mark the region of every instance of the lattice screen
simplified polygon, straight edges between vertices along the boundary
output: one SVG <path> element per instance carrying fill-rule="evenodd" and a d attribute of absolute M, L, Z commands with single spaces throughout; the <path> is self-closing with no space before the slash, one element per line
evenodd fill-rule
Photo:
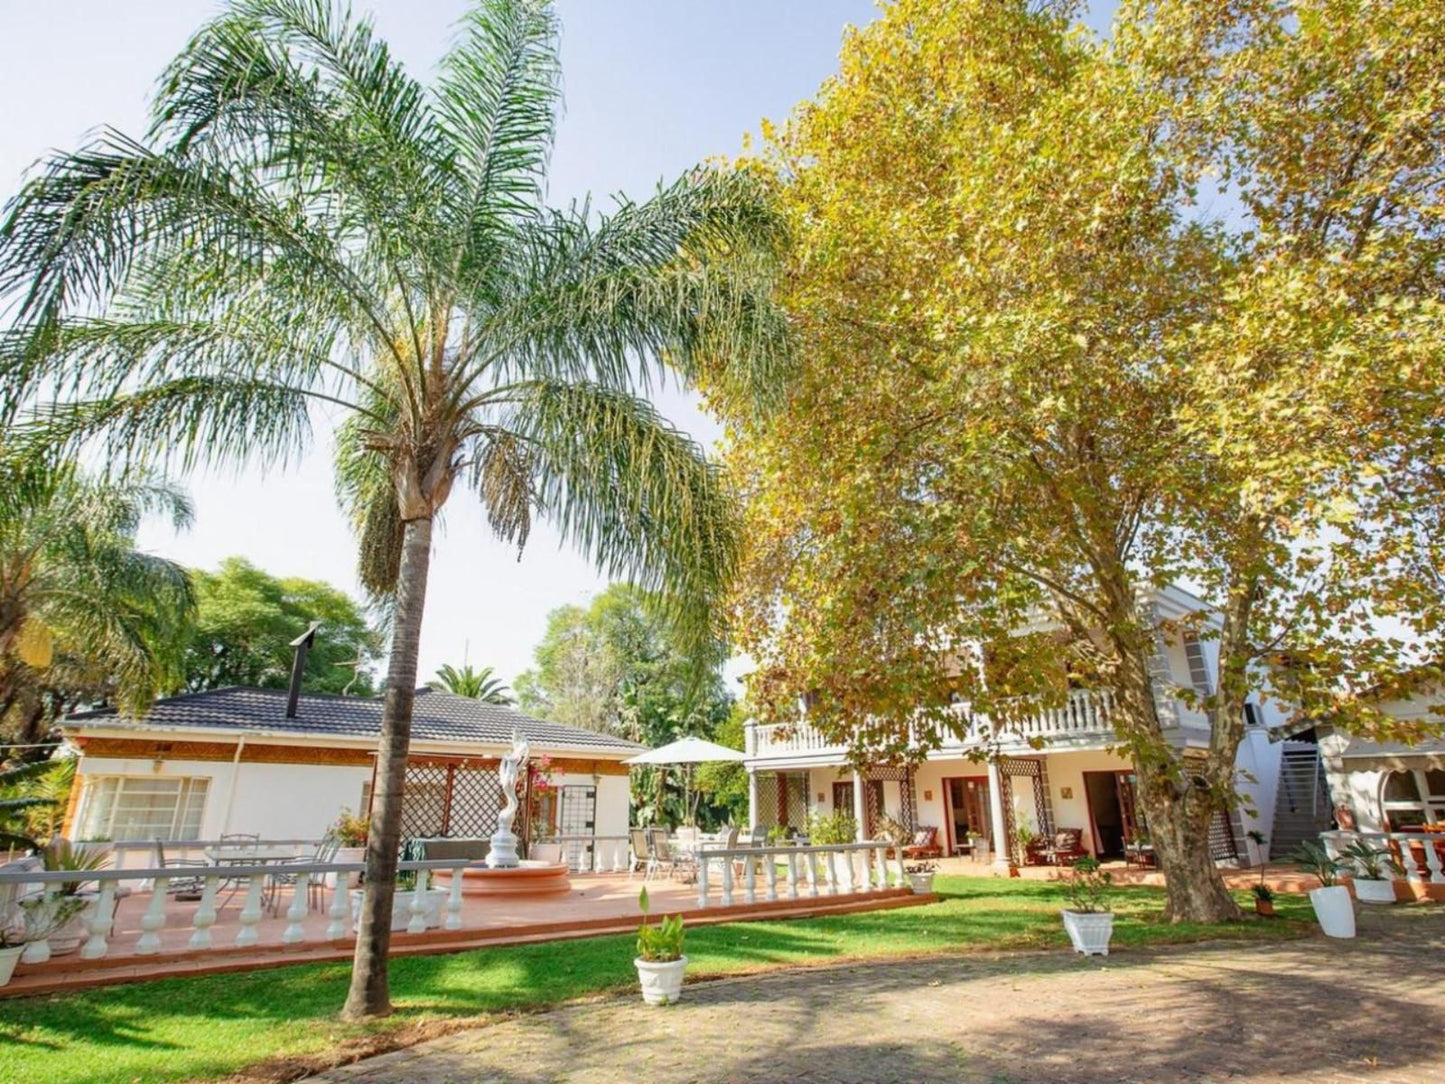
<path fill-rule="evenodd" d="M 1238 859 L 1237 839 L 1229 815 L 1221 811 L 1211 820 L 1209 842 L 1212 857 L 1216 861 Z"/>
<path fill-rule="evenodd" d="M 497 830 L 497 819 L 503 804 L 503 792 L 496 769 L 489 766 L 408 761 L 403 794 L 402 833 L 404 837 L 452 837 L 485 838 Z M 526 820 L 523 801 L 512 829 L 520 835 L 525 835 Z"/>
<path fill-rule="evenodd" d="M 1035 810 L 1035 821 L 1039 835 L 1050 837 L 1055 833 L 1044 760 L 1035 758 L 1010 758 L 1001 760 L 999 764 L 1007 844 L 1014 861 L 1022 865 L 1027 857 L 1018 839 L 1018 829 L 1013 792 L 1015 779 L 1026 778 L 1031 780 Z"/>

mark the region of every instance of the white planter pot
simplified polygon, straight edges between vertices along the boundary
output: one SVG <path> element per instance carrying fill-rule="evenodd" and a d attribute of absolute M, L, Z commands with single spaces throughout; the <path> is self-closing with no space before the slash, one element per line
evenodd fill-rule
<path fill-rule="evenodd" d="M 934 874 L 929 872 L 926 873 L 908 873 L 911 889 L 914 894 L 924 895 L 932 893 Z"/>
<path fill-rule="evenodd" d="M 1064 925 L 1075 951 L 1082 954 L 1108 956 L 1114 918 L 1113 912 L 1099 912 L 1089 913 L 1064 910 L 1062 914 Z"/>
<path fill-rule="evenodd" d="M 1384 879 L 1354 878 L 1353 883 L 1356 897 L 1361 903 L 1384 904 L 1393 904 L 1396 900 L 1392 880 Z"/>
<path fill-rule="evenodd" d="M 90 920 L 96 907 L 97 897 L 93 894 L 80 894 L 83 906 L 66 921 L 57 926 L 53 920 L 57 908 L 68 906 L 78 897 L 55 895 L 50 896 L 42 903 L 25 907 L 25 921 L 28 943 L 24 948 L 22 960 L 27 963 L 44 963 L 54 956 L 74 952 L 88 936 Z"/>
<path fill-rule="evenodd" d="M 638 973 L 643 1000 L 650 1005 L 665 1005 L 677 1002 L 680 997 L 687 958 L 684 954 L 679 960 L 664 962 L 651 962 L 636 957 L 634 961 Z"/>
<path fill-rule="evenodd" d="M 335 861 L 339 863 L 361 863 L 365 861 L 366 848 L 362 846 L 356 847 L 345 847 L 339 848 L 336 854 Z M 350 888 L 355 887 L 360 883 L 360 874 L 354 872 L 346 875 L 346 887 Z M 333 879 L 341 876 L 340 874 L 335 874 Z M 335 887 L 334 882 L 331 887 Z"/>
<path fill-rule="evenodd" d="M 1352 901 L 1348 888 L 1341 885 L 1311 889 L 1309 897 L 1322 930 L 1327 936 L 1339 938 L 1353 938 L 1355 934 L 1355 918 Z"/>
<path fill-rule="evenodd" d="M 11 947 L 0 948 L 0 987 L 5 986 L 10 980 L 26 946 L 18 945 Z"/>
<path fill-rule="evenodd" d="M 411 920 L 411 908 L 415 891 L 396 891 L 393 896 L 391 931 L 404 933 Z M 441 926 L 441 911 L 447 897 L 447 891 L 439 889 L 427 889 L 423 896 L 424 920 L 427 929 Z M 354 930 L 359 930 L 362 903 L 364 890 L 353 890 L 350 894 Z"/>

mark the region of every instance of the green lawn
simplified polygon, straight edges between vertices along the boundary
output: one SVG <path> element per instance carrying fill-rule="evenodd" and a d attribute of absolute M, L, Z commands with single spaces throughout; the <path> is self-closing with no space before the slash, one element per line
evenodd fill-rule
<path fill-rule="evenodd" d="M 396 1016 L 370 1028 L 342 1025 L 333 1016 L 345 995 L 349 967 L 341 964 L 309 965 L 239 974 L 158 981 L 41 998 L 0 1001 L 0 1080 L 44 1084 L 214 1079 L 275 1057 L 314 1055 L 346 1043 L 442 1020 L 537 1007 L 635 984 L 630 938 L 610 937 L 490 949 L 452 955 L 400 958 L 391 965 Z M 937 877 L 936 889 L 944 899 L 934 906 L 812 919 L 700 927 L 687 934 L 690 976 L 732 974 L 803 962 L 1006 948 L 1047 948 L 1067 945 L 1058 914 L 1062 899 L 1059 887 L 1038 882 Z M 1272 938 L 1296 936 L 1308 931 L 1309 905 L 1303 896 L 1279 897 L 1280 919 L 1225 927 L 1165 926 L 1158 923 L 1163 891 L 1138 887 L 1115 891 L 1115 947 L 1214 938 Z"/>

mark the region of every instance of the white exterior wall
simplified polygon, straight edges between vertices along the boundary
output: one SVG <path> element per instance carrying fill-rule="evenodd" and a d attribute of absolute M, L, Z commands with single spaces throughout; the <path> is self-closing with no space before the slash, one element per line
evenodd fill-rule
<path fill-rule="evenodd" d="M 224 833 L 256 833 L 272 839 L 319 838 L 336 819 L 343 806 L 359 812 L 364 785 L 372 779 L 372 769 L 368 766 L 296 765 L 263 763 L 137 759 L 81 757 L 77 769 L 81 780 L 94 776 L 179 777 L 204 778 L 209 780 L 199 837 L 214 840 Z M 85 815 L 83 791 L 76 823 L 83 823 Z"/>
<path fill-rule="evenodd" d="M 630 781 L 628 776 L 600 775 L 597 781 L 597 799 L 595 833 L 599 836 L 626 836 L 629 828 L 630 798 Z M 569 783 L 592 783 L 592 776 L 564 776 L 563 781 Z"/>

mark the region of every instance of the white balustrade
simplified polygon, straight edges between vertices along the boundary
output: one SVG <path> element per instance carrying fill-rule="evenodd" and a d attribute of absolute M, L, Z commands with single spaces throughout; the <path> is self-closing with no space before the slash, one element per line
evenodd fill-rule
<path fill-rule="evenodd" d="M 806 846 L 788 845 L 707 850 L 699 854 L 697 869 L 697 907 L 734 904 L 735 867 L 740 867 L 744 900 L 752 904 L 760 893 L 769 901 L 781 898 L 779 862 L 782 866 L 787 899 L 798 899 L 806 886 L 808 897 L 858 895 L 889 890 L 887 847 L 876 840 L 853 844 Z M 721 868 L 721 893 L 715 897 L 713 891 L 712 870 Z M 899 857 L 897 888 L 908 885 Z M 756 882 L 761 871 L 764 892 L 759 893 Z"/>
<path fill-rule="evenodd" d="M 143 955 L 159 953 L 162 944 L 159 932 L 164 926 L 164 910 L 170 877 L 163 873 L 153 878 L 153 888 L 148 906 L 140 921 L 140 925 L 143 932 L 135 947 L 135 953 Z"/>
<path fill-rule="evenodd" d="M 461 917 L 462 905 L 463 875 L 464 865 L 458 865 L 451 870 L 449 881 L 449 891 L 447 903 L 447 916 L 444 923 L 444 928 L 448 930 L 460 930 L 463 925 Z"/>
<path fill-rule="evenodd" d="M 262 903 L 267 873 L 251 873 L 246 878 L 247 884 L 243 906 L 238 916 L 240 927 L 234 943 L 239 947 L 248 947 L 258 943 L 259 937 L 257 927 L 262 917 Z"/>
<path fill-rule="evenodd" d="M 1341 861 L 1344 872 L 1351 872 L 1350 860 L 1344 852 L 1356 842 L 1363 841 L 1378 851 L 1383 851 L 1399 861 L 1406 881 L 1445 884 L 1445 865 L 1442 861 L 1439 848 L 1445 846 L 1445 836 L 1436 833 L 1414 832 L 1370 832 L 1341 830 L 1321 833 L 1320 837 L 1328 853 Z M 1417 857 L 1417 850 L 1424 859 L 1424 869 Z"/>
<path fill-rule="evenodd" d="M 220 878 L 217 874 L 206 877 L 200 903 L 192 919 L 194 930 L 187 943 L 191 949 L 200 950 L 212 947 L 212 935 L 210 931 L 217 918 L 216 898 L 219 890 Z"/>
<path fill-rule="evenodd" d="M 427 889 L 427 879 L 423 876 L 419 876 L 415 887 L 411 894 L 409 913 L 410 917 L 405 932 L 412 934 L 420 934 L 426 931 Z"/>
<path fill-rule="evenodd" d="M 348 921 L 350 917 L 350 893 L 346 887 L 347 877 L 337 876 L 328 913 L 328 924 L 325 931 L 326 940 L 340 940 L 345 938 L 348 931 Z"/>
<path fill-rule="evenodd" d="M 101 884 L 99 895 L 88 927 L 90 936 L 79 952 L 83 959 L 96 959 L 104 957 L 108 951 L 107 939 L 113 919 L 115 903 L 115 882 L 108 881 Z"/>
<path fill-rule="evenodd" d="M 305 937 L 304 924 L 309 908 L 309 894 L 310 874 L 306 872 L 296 873 L 291 904 L 286 914 L 288 923 L 281 937 L 283 943 L 292 944 L 301 942 Z"/>

